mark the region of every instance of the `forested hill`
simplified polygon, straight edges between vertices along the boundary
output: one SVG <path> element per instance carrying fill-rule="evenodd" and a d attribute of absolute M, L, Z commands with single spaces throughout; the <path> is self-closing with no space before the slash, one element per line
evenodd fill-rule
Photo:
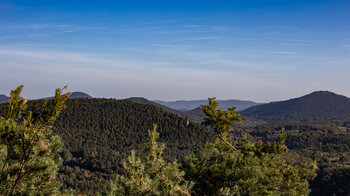
<path fill-rule="evenodd" d="M 154 102 L 168 107 L 174 109 L 182 111 L 189 110 L 194 110 L 198 108 L 202 105 L 206 105 L 208 104 L 208 100 L 197 100 L 183 101 L 185 100 L 177 101 L 165 101 L 155 100 Z M 235 106 L 236 107 L 236 111 L 241 111 L 246 109 L 252 106 L 259 105 L 261 104 L 259 103 L 254 102 L 250 101 L 236 100 L 217 100 L 219 104 L 218 108 L 219 107 L 225 110 L 229 107 Z"/>
<path fill-rule="evenodd" d="M 160 136 L 160 141 L 166 143 L 166 148 L 164 155 L 167 160 L 181 159 L 190 154 L 193 149 L 197 147 L 201 148 L 204 142 L 209 140 L 210 134 L 198 124 L 192 122 L 187 126 L 186 119 L 165 111 L 153 105 L 141 104 L 136 103 L 126 100 L 104 99 L 93 99 L 76 99 L 68 100 L 66 104 L 67 108 L 61 113 L 54 127 L 54 133 L 61 136 L 65 145 L 63 156 L 65 160 L 63 169 L 61 171 L 64 176 L 65 187 L 72 187 L 80 191 L 91 194 L 98 189 L 100 191 L 109 189 L 109 178 L 118 173 L 122 172 L 122 162 L 130 152 L 131 149 L 141 149 L 148 138 L 147 130 L 152 128 L 153 123 L 158 124 Z"/>
<path fill-rule="evenodd" d="M 2 95 L 1 93 L 0 98 L 0 103 L 4 103 L 8 101 L 9 99 L 9 97 L 5 95 Z"/>
<path fill-rule="evenodd" d="M 152 105 L 162 109 L 171 113 L 179 115 L 183 117 L 186 117 L 184 112 L 173 109 L 163 105 L 157 103 L 149 100 L 145 98 L 141 97 L 129 97 L 131 98 L 127 98 L 126 100 L 136 103 Z"/>
<path fill-rule="evenodd" d="M 152 128 L 154 123 L 158 125 L 158 132 L 161 134 L 159 140 L 167 145 L 164 154 L 165 160 L 180 160 L 191 153 L 193 149 L 201 149 L 205 142 L 209 141 L 213 138 L 209 132 L 198 124 L 191 122 L 188 126 L 186 119 L 149 104 L 136 103 L 126 100 L 87 98 L 82 98 L 78 99 L 69 99 L 66 103 L 66 109 L 62 111 L 55 124 L 52 133 L 61 136 L 64 143 L 64 148 L 62 154 L 64 161 L 60 173 L 65 188 L 73 188 L 80 193 L 84 193 L 90 195 L 96 194 L 96 191 L 104 191 L 109 189 L 109 181 L 115 174 L 123 171 L 122 162 L 129 154 L 131 149 L 142 150 L 148 138 L 148 130 Z M 29 107 L 43 102 L 41 100 L 29 101 Z M 2 113 L 7 104 L 0 104 L 0 113 Z"/>
<path fill-rule="evenodd" d="M 291 99 L 286 101 L 272 102 L 272 103 L 254 106 L 239 113 L 245 116 L 250 117 L 269 122 L 293 122 L 297 121 L 301 122 L 306 121 L 338 120 L 342 120 L 346 121 L 350 120 L 350 98 L 326 91 L 317 91 L 299 98 Z"/>
<path fill-rule="evenodd" d="M 131 149 L 141 150 L 147 139 L 147 130 L 151 128 L 154 122 L 159 126 L 160 140 L 166 144 L 164 155 L 166 160 L 182 159 L 194 149 L 202 147 L 204 143 L 213 139 L 211 134 L 197 123 L 191 123 L 187 126 L 186 119 L 165 111 L 156 106 L 143 103 L 136 103 L 126 100 L 104 99 L 89 98 L 69 99 L 66 103 L 67 107 L 60 115 L 53 129 L 54 133 L 62 137 L 64 145 L 62 154 L 63 164 L 60 168 L 59 177 L 62 181 L 65 188 L 74 188 L 77 192 L 87 195 L 96 195 L 97 191 L 103 192 L 109 189 L 109 179 L 113 178 L 115 174 L 123 172 L 122 162 L 129 154 Z M 315 191 L 315 195 L 323 195 L 318 193 L 322 192 L 327 195 L 335 190 L 349 192 L 350 161 L 349 146 L 350 123 L 326 125 L 311 125 L 287 124 L 275 126 L 250 127 L 248 132 L 257 140 L 273 140 L 282 127 L 286 127 L 288 135 L 286 143 L 291 150 L 290 159 L 297 161 L 301 159 L 308 158 L 321 162 L 319 176 L 311 187 Z M 42 103 L 42 99 L 28 102 L 30 107 L 38 103 Z M 7 104 L 0 104 L 0 113 L 2 114 Z M 236 136 L 242 132 L 235 132 Z M 327 186 L 327 191 L 322 188 Z"/>
<path fill-rule="evenodd" d="M 70 95 L 69 99 L 84 98 L 92 98 L 91 96 L 83 92 L 72 92 L 71 97 Z M 0 94 L 0 103 L 6 103 L 9 99 L 11 97 L 9 97 L 5 95 Z M 48 99 L 52 99 L 54 97 L 48 97 Z M 45 98 L 40 98 L 43 99 Z"/>
<path fill-rule="evenodd" d="M 139 103 L 153 105 L 164 110 L 169 112 L 189 119 L 190 121 L 199 123 L 203 122 L 205 114 L 204 113 L 200 107 L 190 110 L 176 110 L 158 103 L 146 99 L 142 97 L 133 97 L 125 99 L 136 103 Z M 247 117 L 243 117 L 245 127 L 246 126 L 247 126 L 259 124 L 265 123 L 261 121 L 253 118 Z M 204 105 L 208 105 L 208 101 L 201 100 L 200 104 Z M 225 108 L 231 107 L 236 105 L 229 105 L 231 106 L 226 105 Z M 225 102 L 222 104 L 226 104 L 229 102 Z"/>
<path fill-rule="evenodd" d="M 178 115 L 182 117 L 188 118 L 190 121 L 200 123 L 202 122 L 204 118 L 204 114 L 200 107 L 197 108 L 192 110 L 184 111 L 176 110 L 171 108 L 146 99 L 142 97 L 132 97 L 127 99 L 125 99 L 136 103 L 139 103 L 153 105 L 165 111 Z M 207 100 L 206 103 L 202 103 L 205 104 L 209 103 L 208 102 Z"/>
<path fill-rule="evenodd" d="M 93 97 L 88 94 L 83 92 L 78 92 L 78 91 L 76 92 L 72 92 L 69 98 L 70 99 L 85 98 L 91 98 Z M 52 99 L 54 97 L 48 97 L 48 99 Z"/>
<path fill-rule="evenodd" d="M 92 98 L 89 94 L 82 92 L 72 92 L 72 93 L 69 98 L 71 99 L 80 98 Z"/>

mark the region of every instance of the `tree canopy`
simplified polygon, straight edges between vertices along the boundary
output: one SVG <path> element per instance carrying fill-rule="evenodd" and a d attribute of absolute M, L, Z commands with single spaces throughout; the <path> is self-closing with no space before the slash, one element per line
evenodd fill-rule
<path fill-rule="evenodd" d="M 64 103 L 71 93 L 62 94 L 62 89 L 57 89 L 53 100 L 46 100 L 40 108 L 40 112 L 24 110 L 27 108 L 27 100 L 22 100 L 20 96 L 23 86 L 19 86 L 16 90 L 12 91 L 11 95 L 5 115 L 0 117 L 0 192 L 4 195 L 56 195 L 61 194 L 60 185 L 61 184 L 57 178 L 58 167 L 61 161 L 59 155 L 62 145 L 60 137 L 51 135 L 51 128 L 57 116 L 64 107 Z"/>
<path fill-rule="evenodd" d="M 209 98 L 209 105 L 201 107 L 206 115 L 204 124 L 210 126 L 217 137 L 215 141 L 206 144 L 203 153 L 193 153 L 188 159 L 183 168 L 186 174 L 184 179 L 191 180 L 196 184 L 191 192 L 194 195 L 308 195 L 310 191 L 308 180 L 315 176 L 316 165 L 306 165 L 293 166 L 286 163 L 282 156 L 288 150 L 284 143 L 286 135 L 282 130 L 280 138 L 277 142 L 270 143 L 256 142 L 252 142 L 249 136 L 245 134 L 240 141 L 233 141 L 229 132 L 232 128 L 232 124 L 241 122 L 241 117 L 235 114 L 234 107 L 229 109 L 225 112 L 221 109 L 217 109 L 217 103 L 214 98 Z"/>
<path fill-rule="evenodd" d="M 109 195 L 121 195 L 145 196 L 149 195 L 156 196 L 156 195 L 161 196 L 165 195 L 174 196 L 189 195 L 189 191 L 193 184 L 184 180 L 184 172 L 179 170 L 179 165 L 175 162 L 171 163 L 167 163 L 163 160 L 162 153 L 164 149 L 164 144 L 156 142 L 159 134 L 156 130 L 158 126 L 154 125 L 152 130 L 148 130 L 149 136 L 149 140 L 146 145 L 145 155 L 141 158 L 135 156 L 135 151 L 131 151 L 131 154 L 123 164 L 127 174 L 126 176 L 117 176 L 116 180 L 111 182 L 111 190 Z"/>

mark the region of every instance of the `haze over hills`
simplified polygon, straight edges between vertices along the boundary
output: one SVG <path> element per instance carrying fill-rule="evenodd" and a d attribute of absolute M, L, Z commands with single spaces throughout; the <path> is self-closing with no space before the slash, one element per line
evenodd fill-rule
<path fill-rule="evenodd" d="M 69 98 L 70 99 L 85 98 L 91 98 L 93 97 L 89 95 L 86 93 L 77 91 L 75 92 L 71 92 L 71 94 Z M 53 97 L 46 97 L 49 99 L 53 99 Z"/>
<path fill-rule="evenodd" d="M 88 94 L 83 92 L 72 92 L 72 93 L 69 98 L 71 99 L 80 98 L 91 98 L 93 97 Z"/>
<path fill-rule="evenodd" d="M 169 112 L 175 114 L 182 116 L 183 116 L 183 112 L 181 111 L 176 110 L 171 108 L 157 103 L 149 100 L 145 98 L 141 97 L 131 97 L 126 99 L 124 99 L 135 103 L 137 103 L 153 105 L 164 110 Z"/>
<path fill-rule="evenodd" d="M 71 99 L 66 102 L 67 107 L 58 118 L 53 129 L 53 133 L 61 136 L 64 143 L 62 155 L 63 165 L 60 169 L 60 176 L 65 188 L 74 188 L 79 193 L 83 193 L 87 195 L 96 195 L 96 191 L 108 190 L 109 180 L 114 177 L 115 173 L 123 173 L 122 161 L 129 155 L 131 149 L 142 150 L 147 138 L 147 130 L 155 123 L 159 126 L 160 141 L 166 143 L 166 148 L 164 155 L 166 160 L 181 160 L 195 149 L 201 149 L 205 142 L 214 138 L 203 126 L 191 122 L 188 126 L 186 119 L 174 114 L 164 111 L 165 107 L 143 98 L 134 98 L 127 100 L 86 98 L 78 99 Z M 313 190 L 325 186 L 330 187 L 327 183 L 332 182 L 333 190 L 338 190 L 339 186 L 343 190 L 348 190 L 348 180 L 349 169 L 343 169 L 338 166 L 349 162 L 341 156 L 347 157 L 350 125 L 338 130 L 341 125 L 325 127 L 320 130 L 320 126 L 303 125 L 297 123 L 293 124 L 284 124 L 288 133 L 287 145 L 291 151 L 289 156 L 294 158 L 294 153 L 299 152 L 305 157 L 317 154 L 324 154 L 332 160 L 346 160 L 338 165 L 331 164 L 341 170 L 330 170 L 328 165 L 325 170 L 320 170 L 325 177 L 310 186 Z M 335 102 L 340 105 L 345 103 L 349 98 L 328 92 L 316 92 L 294 100 L 309 100 L 310 107 L 319 107 L 319 104 L 329 104 Z M 267 124 L 259 128 L 251 127 L 246 129 L 257 139 L 265 141 L 272 140 L 280 132 L 282 125 L 271 126 Z M 181 113 L 189 115 L 193 112 L 199 114 L 203 112 L 198 108 Z M 34 100 L 29 102 L 29 107 L 35 105 L 35 102 L 42 102 L 42 100 Z M 7 104 L 0 104 L 0 115 L 4 110 Z M 235 135 L 241 135 L 240 127 Z M 282 109 L 277 107 L 275 112 L 278 113 Z M 300 105 L 307 110 L 306 105 Z M 324 100 L 324 96 L 330 99 Z M 277 103 L 284 103 L 288 100 Z M 331 157 L 329 152 L 333 153 Z M 315 105 L 311 103 L 319 103 Z"/>
<path fill-rule="evenodd" d="M 237 110 L 243 116 L 245 124 L 248 125 L 261 124 L 265 122 L 273 123 L 280 122 L 303 122 L 316 121 L 331 120 L 350 121 L 350 98 L 327 91 L 317 91 L 301 97 L 283 101 L 273 102 L 266 104 L 259 104 L 254 102 L 246 101 L 230 100 L 222 102 L 219 106 L 225 109 L 228 107 L 235 106 L 238 108 L 234 103 L 247 103 L 246 107 L 251 104 L 257 104 L 245 110 L 241 111 Z M 156 102 L 148 100 L 144 98 L 129 98 L 128 100 L 138 103 L 149 104 L 154 105 L 167 111 L 184 117 L 188 117 L 191 121 L 198 122 L 202 122 L 204 114 L 198 105 L 197 108 L 189 110 L 177 110 L 170 107 L 182 108 L 188 103 L 189 108 L 193 107 L 197 104 L 205 105 L 209 103 L 203 100 L 191 101 L 164 102 L 160 101 Z M 158 103 L 162 103 L 164 104 L 169 103 L 167 107 Z"/>
<path fill-rule="evenodd" d="M 226 109 L 231 106 L 235 106 L 239 112 L 244 118 L 246 123 L 250 125 L 258 123 L 259 124 L 266 122 L 272 123 L 279 122 L 303 122 L 329 120 L 350 120 L 350 98 L 327 91 L 317 91 L 304 96 L 284 101 L 273 102 L 265 104 L 258 103 L 250 101 L 232 100 L 219 100 L 219 107 Z M 198 122 L 202 122 L 204 115 L 199 106 L 208 104 L 208 100 L 178 101 L 169 102 L 161 101 L 151 101 L 141 97 L 131 97 L 126 99 L 133 102 L 138 103 L 153 105 L 166 111 L 183 117 L 188 117 L 191 121 Z M 85 92 L 73 92 L 69 99 L 84 98 L 93 98 Z M 5 95 L 0 95 L 0 103 L 4 103 L 8 101 L 9 97 Z"/>
<path fill-rule="evenodd" d="M 5 95 L 2 95 L 1 93 L 0 98 L 0 103 L 4 103 L 8 101 L 9 99 L 9 97 Z"/>
<path fill-rule="evenodd" d="M 154 123 L 158 125 L 159 141 L 167 144 L 163 155 L 166 160 L 181 160 L 192 152 L 193 149 L 201 149 L 205 142 L 213 139 L 213 135 L 209 134 L 205 128 L 196 123 L 187 124 L 186 119 L 149 104 L 135 103 L 127 100 L 107 99 L 94 98 L 88 99 L 83 98 L 79 99 L 71 99 L 66 102 L 66 109 L 62 111 L 53 128 L 53 133 L 61 136 L 64 143 L 63 152 L 62 151 L 63 165 L 60 171 L 63 175 L 64 188 L 73 188 L 80 193 L 84 193 L 88 195 L 96 195 L 95 191 L 104 191 L 109 189 L 109 181 L 116 173 L 120 174 L 123 170 L 122 162 L 129 154 L 131 149 L 141 150 L 148 139 L 148 134 L 147 130 L 151 129 Z M 34 100 L 29 102 L 29 108 L 44 101 L 40 100 Z M 0 117 L 3 113 L 7 105 L 5 104 L 0 104 Z"/>
<path fill-rule="evenodd" d="M 200 108 L 200 107 L 197 108 L 192 110 L 184 111 L 173 109 L 169 107 L 157 103 L 153 101 L 147 100 L 146 98 L 140 97 L 131 97 L 126 99 L 127 100 L 136 103 L 146 104 L 155 106 L 162 109 L 162 110 L 178 115 L 182 117 L 189 118 L 190 121 L 197 122 L 201 123 L 204 117 L 204 114 Z M 203 103 L 206 104 L 208 103 Z"/>
<path fill-rule="evenodd" d="M 167 101 L 155 100 L 153 101 L 157 103 L 168 107 L 173 109 L 180 110 L 193 110 L 200 107 L 201 105 L 205 105 L 208 104 L 208 100 L 194 100 L 186 101 L 182 100 L 178 101 Z M 234 100 L 217 100 L 219 104 L 218 108 L 219 107 L 225 110 L 229 107 L 235 106 L 236 107 L 236 111 L 241 111 L 246 109 L 252 106 L 259 105 L 262 103 L 257 103 L 252 101 Z"/>
<path fill-rule="evenodd" d="M 258 119 L 263 121 L 270 122 L 274 122 L 311 121 L 334 120 L 350 120 L 350 98 L 327 91 L 317 91 L 310 94 L 301 97 L 288 100 L 284 101 L 273 102 L 266 104 L 251 107 L 246 110 L 240 112 L 241 115 Z"/>
<path fill-rule="evenodd" d="M 84 98 L 91 98 L 93 97 L 88 94 L 83 92 L 72 92 L 72 93 L 69 98 L 69 99 Z M 0 103 L 6 103 L 9 99 L 11 97 L 9 97 L 5 95 L 0 94 Z M 45 98 L 51 99 L 54 97 L 47 97 Z M 44 98 L 39 98 L 42 99 L 46 99 Z"/>

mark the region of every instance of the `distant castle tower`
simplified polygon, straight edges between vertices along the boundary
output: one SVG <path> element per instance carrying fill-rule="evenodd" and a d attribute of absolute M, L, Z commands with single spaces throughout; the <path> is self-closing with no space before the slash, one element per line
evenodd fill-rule
<path fill-rule="evenodd" d="M 187 116 L 186 121 L 186 125 L 188 128 L 190 121 L 188 117 Z"/>

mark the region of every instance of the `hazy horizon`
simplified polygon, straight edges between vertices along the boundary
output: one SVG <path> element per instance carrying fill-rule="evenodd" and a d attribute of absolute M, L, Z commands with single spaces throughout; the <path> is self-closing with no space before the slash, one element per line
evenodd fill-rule
<path fill-rule="evenodd" d="M 146 1 L 37 1 L 0 1 L 0 94 L 9 95 L 10 91 L 20 84 L 24 84 L 23 96 L 31 99 L 50 96 L 54 94 L 54 89 L 69 84 L 68 91 L 81 91 L 96 97 L 117 98 L 144 97 L 150 100 L 162 100 L 167 101 L 204 99 L 214 96 L 221 100 L 234 99 L 261 102 L 279 101 L 302 96 L 316 91 L 323 90 L 350 97 L 350 11 L 350 0 L 272 1 L 245 0 L 237 1 Z"/>
<path fill-rule="evenodd" d="M 154 101 L 155 102 L 159 101 L 164 102 L 170 102 L 189 101 L 200 101 L 207 100 L 207 96 L 206 98 L 196 99 L 173 99 L 175 100 L 169 99 L 168 100 L 156 99 L 149 98 L 142 96 L 136 96 L 116 97 L 109 97 L 97 96 L 93 96 L 90 94 L 86 92 L 78 91 L 72 91 L 68 89 L 67 89 L 63 92 L 75 92 L 84 93 L 89 95 L 93 98 L 105 98 L 109 99 L 110 98 L 115 99 L 119 99 L 138 98 L 144 98 L 150 101 Z M 291 97 L 284 98 L 277 100 L 268 100 L 264 102 L 261 102 L 250 99 L 243 99 L 229 98 L 225 99 L 225 98 L 216 97 L 216 100 L 221 101 L 237 100 L 238 101 L 251 101 L 257 103 L 263 104 L 273 102 L 286 101 L 292 99 L 299 98 L 315 92 L 317 92 L 318 91 L 314 91 L 306 94 L 298 95 Z M 22 94 L 22 98 L 25 98 L 31 100 L 40 99 L 49 97 L 53 96 L 53 92 L 52 90 L 52 94 L 47 94 L 46 96 L 40 97 L 28 97 Z M 350 98 L 345 95 L 330 91 L 327 92 L 329 92 L 334 93 L 341 96 L 346 96 L 344 97 Z M 2 95 L 9 96 L 10 92 L 6 93 L 0 93 L 0 95 Z M 325 91 L 327 90 L 319 90 L 321 91 Z"/>

